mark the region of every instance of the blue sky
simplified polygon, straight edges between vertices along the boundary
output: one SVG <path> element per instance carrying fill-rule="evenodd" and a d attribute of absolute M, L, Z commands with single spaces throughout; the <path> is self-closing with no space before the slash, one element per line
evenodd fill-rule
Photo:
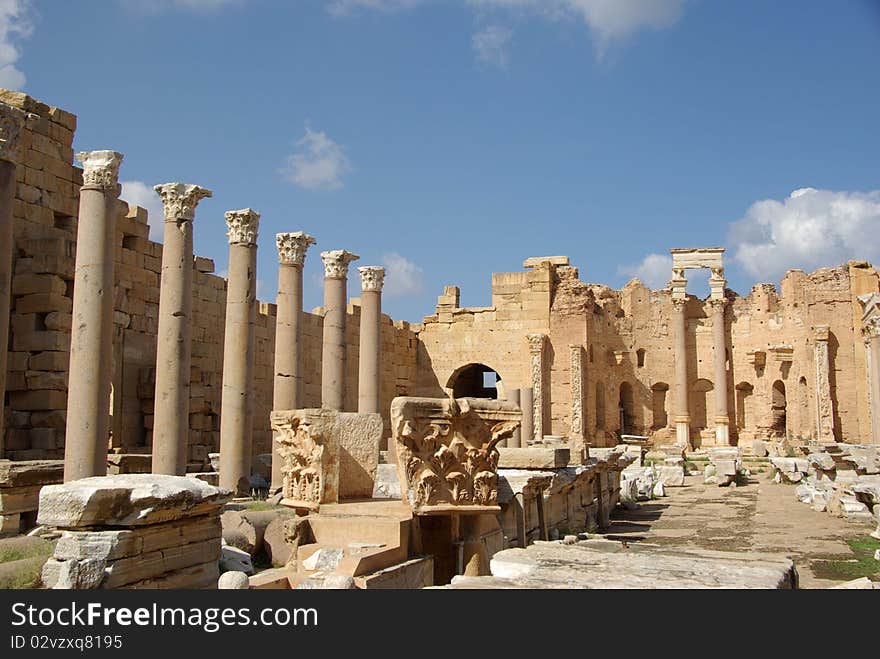
<path fill-rule="evenodd" d="M 158 209 L 152 184 L 178 180 L 210 187 L 215 196 L 200 203 L 195 220 L 195 251 L 227 267 L 223 211 L 251 206 L 262 214 L 259 248 L 260 298 L 273 300 L 277 276 L 275 232 L 305 230 L 317 238 L 306 265 L 305 308 L 321 305 L 319 250 L 346 248 L 363 256 L 354 266 L 385 264 L 389 270 L 384 307 L 393 317 L 419 321 L 448 283 L 461 286 L 463 305 L 488 305 L 491 272 L 517 270 L 528 256 L 568 254 L 584 280 L 620 287 L 635 273 L 656 287 L 669 279 L 668 248 L 725 245 L 729 286 L 744 294 L 755 281 L 774 281 L 789 267 L 813 268 L 862 257 L 880 263 L 880 183 L 878 176 L 880 84 L 880 3 L 874 0 L 616 0 L 75 0 L 0 0 L 0 82 L 79 115 L 76 149 L 111 148 L 125 153 L 121 174 L 127 200 Z M 354 274 L 348 290 L 356 296 L 361 285 Z"/>

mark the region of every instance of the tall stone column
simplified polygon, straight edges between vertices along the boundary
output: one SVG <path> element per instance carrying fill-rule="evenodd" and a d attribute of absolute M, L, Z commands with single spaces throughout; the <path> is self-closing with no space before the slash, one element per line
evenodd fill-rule
<path fill-rule="evenodd" d="M 730 445 L 727 377 L 726 358 L 725 303 L 725 299 L 709 299 L 713 322 L 713 352 L 715 403 L 715 424 L 716 444 L 722 446 Z"/>
<path fill-rule="evenodd" d="M 863 333 L 865 337 L 869 376 L 869 404 L 871 416 L 871 442 L 880 444 L 880 316 L 875 316 L 871 322 L 863 326 Z"/>
<path fill-rule="evenodd" d="M 109 433 L 109 414 L 113 349 L 114 267 L 116 208 L 119 193 L 118 174 L 123 155 L 114 151 L 102 150 L 76 154 L 83 167 L 83 184 L 80 191 L 74 285 L 65 450 L 64 480 L 69 481 L 92 476 L 106 476 Z"/>
<path fill-rule="evenodd" d="M 544 430 L 544 378 L 545 368 L 544 359 L 546 335 L 542 334 L 528 334 L 529 350 L 531 361 L 533 400 L 533 433 L 536 440 L 543 440 Z"/>
<path fill-rule="evenodd" d="M 522 440 L 521 427 L 518 427 L 508 440 L 504 440 L 501 445 L 513 448 L 518 448 L 522 447 Z M 509 390 L 506 397 L 509 402 L 514 403 L 522 409 L 521 402 L 521 389 L 514 388 Z M 525 418 L 526 414 L 522 416 Z"/>
<path fill-rule="evenodd" d="M 383 267 L 368 266 L 357 268 L 361 276 L 362 288 L 359 345 L 358 413 L 380 413 L 380 393 L 381 309 L 381 292 L 384 281 L 385 271 Z"/>
<path fill-rule="evenodd" d="M 674 341 L 675 402 L 674 420 L 676 431 L 676 444 L 682 446 L 690 446 L 690 419 L 688 407 L 687 347 L 686 334 L 687 322 L 685 313 L 686 305 L 686 297 L 677 298 L 673 296 L 672 303 L 673 310 L 672 314 Z"/>
<path fill-rule="evenodd" d="M 153 187 L 163 201 L 165 219 L 159 306 L 152 457 L 152 473 L 184 476 L 186 472 L 189 425 L 193 269 L 193 222 L 195 209 L 199 201 L 212 195 L 211 191 L 196 185 L 177 183 L 168 183 Z"/>
<path fill-rule="evenodd" d="M 277 233 L 276 240 L 279 257 L 279 264 L 274 371 L 273 409 L 278 411 L 302 408 L 302 317 L 303 295 L 303 267 L 308 247 L 316 243 L 313 237 L 303 232 Z M 273 440 L 272 477 L 271 490 L 276 490 L 282 486 L 281 462 Z"/>
<path fill-rule="evenodd" d="M 527 448 L 530 442 L 534 440 L 534 401 L 533 390 L 530 386 L 520 390 L 520 406 L 522 411 L 521 432 L 521 446 Z"/>
<path fill-rule="evenodd" d="M 7 362 L 7 353 L 9 333 L 13 245 L 13 209 L 16 192 L 16 168 L 18 140 L 27 116 L 25 112 L 4 103 L 0 103 L 0 459 L 4 457 L 5 445 L 4 404 L 6 388 Z"/>
<path fill-rule="evenodd" d="M 321 253 L 325 271 L 324 286 L 324 307 L 322 357 L 322 408 L 343 412 L 345 393 L 346 345 L 347 287 L 348 265 L 358 259 L 358 255 L 342 250 L 333 250 Z"/>
<path fill-rule="evenodd" d="M 813 326 L 815 366 L 816 397 L 817 405 L 816 411 L 817 431 L 817 441 L 828 443 L 835 441 L 833 429 L 833 404 L 830 385 L 830 367 L 828 343 L 829 339 L 829 327 L 825 325 Z"/>
<path fill-rule="evenodd" d="M 253 397 L 253 383 L 255 352 L 254 330 L 256 309 L 256 257 L 259 214 L 250 209 L 225 212 L 230 250 L 225 327 L 220 439 L 220 463 L 219 486 L 242 495 L 249 495 L 252 442 Z"/>
<path fill-rule="evenodd" d="M 581 344 L 569 344 L 570 356 L 570 379 L 571 401 L 571 428 L 570 432 L 571 452 L 572 459 L 578 458 L 573 464 L 581 464 L 586 457 L 585 418 L 583 406 L 584 398 L 584 351 Z"/>

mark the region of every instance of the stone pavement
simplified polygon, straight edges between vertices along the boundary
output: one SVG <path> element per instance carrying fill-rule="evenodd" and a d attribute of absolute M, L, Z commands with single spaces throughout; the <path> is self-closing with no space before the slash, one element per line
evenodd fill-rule
<path fill-rule="evenodd" d="M 642 503 L 632 511 L 619 506 L 612 516 L 612 524 L 607 534 L 611 538 L 632 541 L 644 540 L 658 545 L 693 547 L 726 551 L 784 552 L 795 561 L 799 574 L 801 588 L 826 588 L 839 582 L 816 578 L 809 566 L 812 560 L 827 555 L 853 556 L 846 540 L 854 537 L 868 535 L 874 528 L 873 524 L 848 521 L 815 511 L 796 500 L 794 486 L 772 483 L 764 472 L 749 477 L 748 484 L 733 488 L 704 485 L 702 476 L 687 476 L 684 487 L 667 489 L 665 498 Z"/>

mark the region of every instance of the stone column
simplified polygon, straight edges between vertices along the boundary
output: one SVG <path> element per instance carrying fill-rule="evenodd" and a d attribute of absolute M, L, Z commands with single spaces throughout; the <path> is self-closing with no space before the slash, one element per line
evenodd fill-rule
<path fill-rule="evenodd" d="M 522 447 L 522 434 L 521 427 L 519 427 L 508 440 L 504 440 L 501 445 L 513 448 L 518 448 Z M 507 395 L 507 401 L 514 403 L 522 409 L 521 400 L 521 390 L 516 388 L 508 390 Z M 525 418 L 526 414 L 522 416 Z"/>
<path fill-rule="evenodd" d="M 260 215 L 251 209 L 225 212 L 230 250 L 225 327 L 220 439 L 220 462 L 219 485 L 241 495 L 249 495 L 252 442 L 253 383 L 255 348 L 254 330 L 256 309 L 256 257 L 258 228 Z"/>
<path fill-rule="evenodd" d="M 833 402 L 831 396 L 829 367 L 830 369 L 828 344 L 829 340 L 829 328 L 826 324 L 812 327 L 815 341 L 814 346 L 816 394 L 817 406 L 816 410 L 817 432 L 817 440 L 821 442 L 830 443 L 835 441 L 833 429 Z"/>
<path fill-rule="evenodd" d="M 725 299 L 709 299 L 712 316 L 713 331 L 715 410 L 715 424 L 716 444 L 722 446 L 730 445 L 727 377 L 726 356 Z"/>
<path fill-rule="evenodd" d="M 13 246 L 13 209 L 16 193 L 16 168 L 18 140 L 27 116 L 25 112 L 4 103 L 0 103 L 0 459 L 4 457 L 5 445 L 4 406 L 6 387 L 7 365 L 7 351 L 9 334 Z"/>
<path fill-rule="evenodd" d="M 302 408 L 302 343 L 303 267 L 308 247 L 316 243 L 313 237 L 303 232 L 277 233 L 276 240 L 279 257 L 279 264 L 274 371 L 273 410 L 282 411 Z M 271 489 L 275 491 L 282 486 L 281 463 L 273 440 L 272 478 Z"/>
<path fill-rule="evenodd" d="M 163 201 L 165 218 L 159 308 L 155 386 L 152 458 L 152 473 L 183 476 L 186 472 L 189 425 L 193 268 L 193 223 L 195 209 L 199 201 L 212 195 L 211 191 L 195 185 L 176 183 L 167 183 L 154 188 Z"/>
<path fill-rule="evenodd" d="M 321 253 L 325 271 L 324 286 L 324 307 L 322 357 L 322 408 L 343 412 L 345 395 L 347 288 L 348 265 L 360 257 L 344 250 L 334 250 Z"/>
<path fill-rule="evenodd" d="M 534 440 L 534 403 L 533 390 L 530 386 L 520 390 L 520 406 L 522 411 L 521 432 L 521 447 L 527 448 L 530 442 Z"/>
<path fill-rule="evenodd" d="M 869 385 L 869 406 L 871 418 L 871 442 L 880 444 L 880 316 L 879 314 L 863 325 L 863 335 L 865 339 L 868 363 Z"/>
<path fill-rule="evenodd" d="M 529 343 L 529 349 L 531 360 L 532 381 L 533 389 L 533 433 L 536 440 L 543 440 L 544 430 L 544 375 L 545 371 L 544 354 L 546 335 L 542 334 L 530 334 L 527 336 Z"/>
<path fill-rule="evenodd" d="M 113 339 L 115 224 L 119 191 L 118 174 L 123 155 L 113 151 L 102 150 L 76 154 L 83 167 L 83 183 L 80 194 L 74 284 L 65 449 L 64 481 L 70 481 L 92 476 L 106 476 L 109 433 L 109 414 L 112 368 Z"/>
<path fill-rule="evenodd" d="M 686 336 L 687 321 L 685 312 L 686 306 L 686 298 L 679 298 L 673 297 L 672 302 L 673 310 L 672 314 L 674 341 L 675 402 L 674 420 L 676 431 L 676 444 L 685 447 L 690 445 L 690 419 L 688 407 L 688 396 Z"/>
<path fill-rule="evenodd" d="M 381 389 L 380 373 L 381 329 L 381 292 L 384 281 L 385 271 L 383 267 L 368 266 L 357 268 L 361 276 L 362 286 L 359 347 L 358 413 L 379 413 Z"/>
<path fill-rule="evenodd" d="M 585 425 L 585 417 L 583 408 L 584 396 L 584 361 L 583 357 L 584 351 L 581 344 L 569 344 L 570 356 L 570 380 L 571 402 L 571 427 L 570 436 L 572 464 L 582 464 L 586 456 Z"/>

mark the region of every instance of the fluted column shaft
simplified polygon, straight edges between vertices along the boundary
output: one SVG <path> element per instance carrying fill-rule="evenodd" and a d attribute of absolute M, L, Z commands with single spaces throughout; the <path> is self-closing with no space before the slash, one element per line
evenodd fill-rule
<path fill-rule="evenodd" d="M 186 472 L 189 429 L 193 268 L 193 223 L 195 206 L 200 199 L 211 196 L 211 191 L 192 185 L 169 183 L 154 188 L 163 200 L 165 218 L 160 289 L 155 387 L 152 461 L 152 473 L 183 476 Z"/>
<path fill-rule="evenodd" d="M 123 155 L 112 151 L 93 151 L 77 154 L 84 167 L 79 207 L 73 302 L 65 450 L 64 480 L 69 481 L 92 476 L 106 475 L 107 465 L 113 336 L 114 262 L 116 207 L 119 192 L 118 171 Z"/>
<path fill-rule="evenodd" d="M 219 486 L 242 495 L 249 495 L 252 445 L 253 383 L 255 352 L 256 280 L 256 247 L 259 214 L 250 209 L 226 212 L 230 249 L 225 328 L 220 440 L 220 463 Z"/>
<path fill-rule="evenodd" d="M 302 232 L 276 234 L 276 239 L 279 255 L 279 274 L 277 306 L 274 372 L 273 410 L 289 410 L 302 408 L 302 336 L 303 274 L 304 262 L 308 246 L 315 243 L 314 238 Z M 282 485 L 282 465 L 273 440 L 271 490 L 278 490 Z"/>

